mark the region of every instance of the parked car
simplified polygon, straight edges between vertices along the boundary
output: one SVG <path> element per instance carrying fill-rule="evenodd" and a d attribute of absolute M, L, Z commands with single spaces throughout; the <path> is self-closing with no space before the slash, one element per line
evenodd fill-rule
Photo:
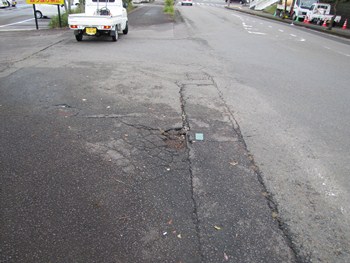
<path fill-rule="evenodd" d="M 10 2 L 9 2 L 5 0 L 0 0 L 0 8 L 5 8 L 10 6 Z"/>
<path fill-rule="evenodd" d="M 181 5 L 183 6 L 184 5 L 188 5 L 192 6 L 193 5 L 193 1 L 191 0 L 181 0 Z"/>
<path fill-rule="evenodd" d="M 53 16 L 58 15 L 58 10 L 57 5 L 47 4 L 37 4 L 36 6 L 35 4 L 36 10 L 35 14 L 38 19 L 43 18 L 50 18 Z M 79 6 L 79 2 L 75 0 L 73 5 L 71 5 L 71 10 L 73 10 Z M 65 13 L 65 10 L 64 5 L 60 5 L 60 12 L 61 14 Z"/>

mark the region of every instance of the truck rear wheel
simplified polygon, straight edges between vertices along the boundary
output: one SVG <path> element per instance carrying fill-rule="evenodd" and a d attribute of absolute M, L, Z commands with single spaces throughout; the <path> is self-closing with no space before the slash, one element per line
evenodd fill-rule
<path fill-rule="evenodd" d="M 128 22 L 126 22 L 126 26 L 124 30 L 123 29 L 123 33 L 125 36 L 128 32 Z"/>
<path fill-rule="evenodd" d="M 112 41 L 115 42 L 118 40 L 118 32 L 116 29 L 112 35 Z"/>
<path fill-rule="evenodd" d="M 83 37 L 83 35 L 84 34 L 80 33 L 76 35 L 75 34 L 76 39 L 78 42 L 82 41 Z"/>

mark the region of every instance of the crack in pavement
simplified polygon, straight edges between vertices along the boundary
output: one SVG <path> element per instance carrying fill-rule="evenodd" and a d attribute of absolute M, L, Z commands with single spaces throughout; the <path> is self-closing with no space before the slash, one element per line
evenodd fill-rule
<path fill-rule="evenodd" d="M 0 76 L 1 78 L 3 73 L 4 74 L 8 71 L 12 74 L 18 70 L 18 69 L 15 68 L 15 64 L 23 62 L 44 51 L 58 44 L 59 44 L 66 40 L 65 39 L 61 39 L 61 40 L 55 42 L 45 47 L 44 47 L 37 51 L 30 54 L 25 57 L 16 60 L 10 61 L 12 62 L 7 62 L 8 66 L 3 68 L 4 69 L 0 69 Z"/>
<path fill-rule="evenodd" d="M 205 75 L 197 80 L 196 77 L 192 78 L 189 74 L 186 81 L 176 83 L 180 89 L 180 98 L 182 113 L 183 126 L 187 128 L 187 131 L 190 131 L 190 123 L 187 111 L 187 99 L 185 95 L 186 89 L 187 87 L 191 87 L 191 93 L 193 88 L 193 87 L 202 88 L 208 88 L 212 87 L 216 90 L 217 96 L 221 102 L 221 114 L 227 118 L 227 116 L 235 135 L 238 139 L 237 144 L 241 144 L 246 154 L 249 165 L 249 169 L 255 176 L 262 189 L 262 194 L 267 202 L 267 206 L 271 211 L 273 221 L 277 221 L 277 225 L 281 232 L 281 238 L 285 240 L 286 246 L 288 246 L 291 251 L 291 257 L 297 262 L 306 262 L 297 256 L 296 250 L 291 240 L 290 234 L 286 229 L 284 224 L 278 216 L 278 211 L 277 206 L 270 193 L 268 192 L 263 180 L 262 175 L 254 160 L 253 156 L 249 151 L 245 142 L 238 123 L 232 111 L 229 107 L 220 89 L 212 76 L 206 73 L 202 74 Z M 192 162 L 191 151 L 194 151 L 188 146 L 188 158 L 191 181 L 191 191 L 194 210 L 193 211 L 193 221 L 196 228 L 198 241 L 200 246 L 200 253 L 202 262 L 205 262 L 210 256 L 206 253 L 210 253 L 208 251 L 208 244 L 204 245 L 202 239 L 208 234 L 208 230 L 205 230 L 206 226 L 204 221 L 202 227 L 199 213 L 199 209 L 197 198 L 201 199 L 200 194 L 196 192 L 198 187 L 195 182 L 195 179 L 198 180 L 198 175 L 194 175 L 193 169 L 197 165 Z M 189 133 L 187 133 L 187 141 L 192 144 L 196 140 L 189 140 Z M 191 106 L 197 108 L 201 104 L 193 106 L 194 101 Z M 194 109 L 191 108 L 192 114 Z M 201 234 L 202 228 L 204 232 Z M 208 121 L 210 122 L 210 116 Z"/>
<path fill-rule="evenodd" d="M 190 130 L 190 127 L 186 112 L 185 108 L 186 106 L 186 101 L 184 97 L 184 90 L 185 86 L 184 85 L 179 83 L 174 83 L 181 89 L 179 90 L 180 98 L 181 113 L 182 123 L 182 128 L 184 132 L 186 132 Z"/>
<path fill-rule="evenodd" d="M 263 188 L 264 191 L 263 194 L 271 211 L 274 216 L 274 218 L 278 223 L 279 228 L 283 233 L 286 241 L 288 245 L 293 252 L 297 262 L 308 262 L 308 259 L 301 256 L 297 253 L 298 250 L 292 240 L 292 234 L 284 222 L 279 216 L 278 205 L 272 194 L 268 190 L 264 181 L 262 172 L 257 165 L 254 159 L 254 157 L 250 152 L 241 132 L 240 127 L 233 113 L 229 107 L 224 97 L 222 92 L 212 76 L 210 76 L 213 83 L 213 86 L 217 89 L 218 95 L 222 102 L 229 116 L 234 129 L 240 140 L 243 144 L 245 148 L 248 153 L 248 157 L 252 163 L 252 167 L 256 175 L 259 182 Z"/>
<path fill-rule="evenodd" d="M 205 258 L 203 250 L 203 246 L 201 238 L 200 223 L 198 212 L 198 205 L 195 197 L 194 182 L 194 175 L 192 169 L 193 166 L 192 163 L 190 155 L 190 149 L 186 143 L 187 151 L 186 149 L 187 159 L 187 160 L 189 164 L 190 184 L 191 183 L 190 187 L 191 191 L 191 197 L 193 205 L 192 219 L 196 230 L 196 236 L 198 241 L 200 260 L 201 262 L 205 262 Z M 190 131 L 190 126 L 188 118 L 186 111 L 186 101 L 184 93 L 185 89 L 185 85 L 178 82 L 174 83 L 179 87 L 180 100 L 181 110 L 181 114 L 183 126 L 182 130 L 186 132 L 187 143 L 188 141 L 189 143 L 189 138 L 188 131 Z"/>

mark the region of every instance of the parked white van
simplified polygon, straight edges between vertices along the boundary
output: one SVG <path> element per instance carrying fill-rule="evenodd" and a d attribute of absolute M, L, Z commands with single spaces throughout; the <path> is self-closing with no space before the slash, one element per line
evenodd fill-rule
<path fill-rule="evenodd" d="M 43 18 L 50 18 L 53 16 L 58 15 L 58 9 L 57 5 L 47 4 L 36 4 L 35 6 L 36 10 L 35 14 L 38 19 Z M 73 4 L 71 6 L 71 10 L 75 9 L 79 5 L 79 1 L 78 0 L 74 0 Z M 64 5 L 60 5 L 60 14 L 63 14 L 65 11 Z"/>

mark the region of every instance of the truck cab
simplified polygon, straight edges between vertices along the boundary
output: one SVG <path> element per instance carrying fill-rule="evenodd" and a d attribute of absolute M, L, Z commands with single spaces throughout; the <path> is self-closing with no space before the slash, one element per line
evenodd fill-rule
<path fill-rule="evenodd" d="M 318 2 L 318 0 L 299 0 L 295 1 L 295 5 L 294 5 L 292 17 L 294 21 L 295 20 L 298 18 L 300 18 L 304 19 L 307 14 L 308 11 L 313 4 Z"/>
<path fill-rule="evenodd" d="M 310 8 L 308 11 L 307 15 L 309 20 L 313 23 L 322 24 L 333 23 L 332 27 L 333 26 L 340 22 L 341 18 L 341 16 L 335 16 L 331 14 L 331 5 L 326 3 L 314 3 Z"/>
<path fill-rule="evenodd" d="M 288 15 L 290 14 L 293 20 L 302 19 L 304 19 L 307 14 L 307 13 L 312 5 L 313 4 L 318 2 L 318 0 L 296 0 L 292 9 L 292 6 L 293 0 L 280 0 L 280 1 L 277 6 L 276 13 L 276 15 L 282 16 L 284 12 L 284 9 L 287 13 L 284 15 Z"/>
<path fill-rule="evenodd" d="M 330 4 L 320 3 L 314 3 L 309 9 L 309 11 L 313 14 L 317 14 L 326 15 L 330 14 L 331 10 L 331 6 Z"/>
<path fill-rule="evenodd" d="M 125 13 L 126 11 L 124 7 L 123 9 L 123 2 L 120 0 L 86 0 L 85 3 L 85 14 L 90 15 L 100 15 L 100 10 L 109 10 L 111 16 L 115 16 L 122 15 L 124 11 Z"/>

